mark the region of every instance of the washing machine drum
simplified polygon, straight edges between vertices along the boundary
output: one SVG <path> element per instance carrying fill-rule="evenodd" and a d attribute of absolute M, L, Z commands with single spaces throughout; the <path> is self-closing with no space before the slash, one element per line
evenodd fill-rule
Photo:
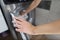
<path fill-rule="evenodd" d="M 34 1 L 32 0 L 3 0 L 5 4 L 12 4 L 24 2 Z"/>

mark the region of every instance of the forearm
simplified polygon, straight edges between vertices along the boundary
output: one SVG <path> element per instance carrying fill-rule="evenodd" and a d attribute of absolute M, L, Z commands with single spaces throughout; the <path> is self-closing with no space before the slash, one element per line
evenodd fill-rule
<path fill-rule="evenodd" d="M 28 13 L 32 10 L 38 6 L 41 1 L 42 0 L 34 0 L 26 10 L 27 14 Z"/>
<path fill-rule="evenodd" d="M 60 34 L 60 20 L 57 20 L 57 21 L 46 24 L 37 26 L 35 30 L 34 31 L 35 35 L 44 34 Z"/>

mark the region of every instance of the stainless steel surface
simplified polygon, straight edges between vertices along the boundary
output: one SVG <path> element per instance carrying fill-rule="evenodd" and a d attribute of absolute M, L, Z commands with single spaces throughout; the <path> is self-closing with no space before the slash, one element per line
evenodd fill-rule
<path fill-rule="evenodd" d="M 14 30 L 13 29 L 12 23 L 11 22 L 11 18 L 9 13 L 7 9 L 6 10 L 6 6 L 3 1 L 4 0 L 0 0 L 0 4 L 2 8 L 4 16 L 6 20 L 6 22 L 8 26 L 8 28 L 9 28 L 12 35 L 14 39 L 15 40 L 17 40 L 17 36 Z"/>

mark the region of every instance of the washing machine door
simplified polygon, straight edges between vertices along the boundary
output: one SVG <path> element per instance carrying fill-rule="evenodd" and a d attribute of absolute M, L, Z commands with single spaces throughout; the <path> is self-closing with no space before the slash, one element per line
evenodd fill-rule
<path fill-rule="evenodd" d="M 3 16 L 3 17 L 7 25 L 8 29 L 9 29 L 12 36 L 14 40 L 22 40 L 21 36 L 20 34 L 19 39 L 17 35 L 19 33 L 16 32 L 12 23 L 12 18 L 10 14 L 6 8 L 6 6 L 3 1 L 4 0 L 0 0 L 1 10 L 2 8 L 3 14 L 2 12 Z M 2 30 L 3 30 L 3 29 L 2 28 Z"/>

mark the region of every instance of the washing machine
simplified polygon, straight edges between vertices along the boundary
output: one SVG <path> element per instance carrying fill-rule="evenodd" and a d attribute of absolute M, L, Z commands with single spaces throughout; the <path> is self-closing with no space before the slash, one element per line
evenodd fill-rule
<path fill-rule="evenodd" d="M 0 7 L 1 5 L 2 14 L 6 24 L 4 25 L 7 25 L 7 29 L 5 26 L 6 30 L 4 31 L 9 30 L 10 30 L 10 32 L 14 40 L 30 40 L 30 36 L 28 34 L 16 32 L 15 29 L 14 24 L 12 22 L 13 18 L 12 17 L 13 15 L 17 17 L 21 17 L 20 12 L 20 11 L 24 10 L 29 6 L 32 1 L 30 0 L 31 1 L 25 0 L 0 0 Z M 35 24 L 35 9 L 33 10 L 28 14 L 25 15 L 21 18 L 23 18 L 29 22 L 31 22 L 34 26 Z M 24 5 L 23 6 L 23 4 L 24 4 Z M 3 29 L 2 28 L 2 30 L 3 30 Z"/>

